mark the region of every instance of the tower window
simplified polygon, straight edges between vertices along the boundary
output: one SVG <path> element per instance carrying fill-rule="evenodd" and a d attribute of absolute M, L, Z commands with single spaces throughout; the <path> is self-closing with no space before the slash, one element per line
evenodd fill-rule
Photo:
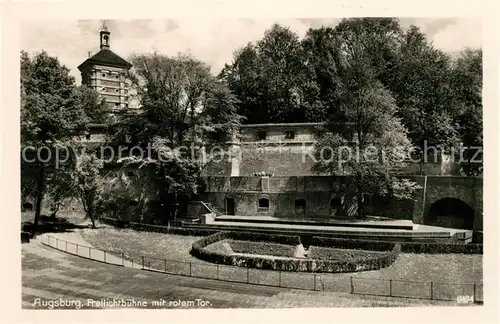
<path fill-rule="evenodd" d="M 294 139 L 295 137 L 295 132 L 293 131 L 287 131 L 285 134 L 285 138 L 288 139 Z"/>
<path fill-rule="evenodd" d="M 105 75 L 103 72 L 102 77 L 106 77 L 106 73 Z"/>
<path fill-rule="evenodd" d="M 267 135 L 267 132 L 265 131 L 258 131 L 257 134 L 257 140 L 265 140 Z"/>
<path fill-rule="evenodd" d="M 269 199 L 263 198 L 261 199 L 259 199 L 259 208 L 269 208 Z"/>
<path fill-rule="evenodd" d="M 119 106 L 120 104 L 119 103 L 115 103 L 115 106 Z"/>
<path fill-rule="evenodd" d="M 115 89 L 115 92 L 119 92 L 119 89 Z"/>
<path fill-rule="evenodd" d="M 119 79 L 119 77 L 120 76 L 116 75 L 116 79 Z"/>

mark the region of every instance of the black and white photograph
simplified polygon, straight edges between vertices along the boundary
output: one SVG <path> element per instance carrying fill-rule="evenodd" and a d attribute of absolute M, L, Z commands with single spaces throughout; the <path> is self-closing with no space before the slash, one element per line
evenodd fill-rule
<path fill-rule="evenodd" d="M 484 164 L 483 150 L 483 28 L 479 17 L 335 16 L 330 18 L 228 18 L 30 19 L 19 24 L 20 110 L 19 114 L 20 188 L 18 210 L 20 226 L 21 304 L 22 310 L 72 310 L 76 321 L 82 310 L 279 309 L 433 307 L 478 308 L 485 307 L 483 249 Z"/>

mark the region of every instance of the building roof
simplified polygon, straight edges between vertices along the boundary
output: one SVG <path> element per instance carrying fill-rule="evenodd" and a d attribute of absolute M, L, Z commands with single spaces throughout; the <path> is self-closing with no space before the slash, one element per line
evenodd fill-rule
<path fill-rule="evenodd" d="M 102 65 L 130 69 L 133 65 L 128 62 L 110 50 L 108 49 L 101 49 L 100 51 L 88 59 L 78 66 L 78 68 L 81 72 L 87 65 Z"/>

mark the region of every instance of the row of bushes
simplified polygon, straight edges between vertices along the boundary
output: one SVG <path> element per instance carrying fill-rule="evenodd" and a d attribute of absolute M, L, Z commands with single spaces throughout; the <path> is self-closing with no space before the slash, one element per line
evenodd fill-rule
<path fill-rule="evenodd" d="M 99 218 L 100 222 L 114 226 L 120 228 L 128 228 L 133 229 L 138 231 L 153 232 L 159 233 L 180 235 L 197 236 L 204 236 L 211 235 L 218 232 L 217 230 L 201 229 L 192 228 L 172 227 L 139 223 L 135 222 L 130 222 L 117 219 L 113 218 L 106 218 L 103 217 Z"/>
<path fill-rule="evenodd" d="M 448 254 L 452 253 L 461 254 L 483 254 L 483 244 L 459 244 L 449 243 L 429 242 L 425 243 L 415 242 L 401 242 L 401 251 L 405 253 L 415 253 L 438 254 Z M 360 240 L 344 239 L 325 237 L 313 237 L 312 245 L 323 247 L 331 247 L 357 249 L 379 251 L 388 250 L 392 246 L 393 242 L 369 240 Z"/>
<path fill-rule="evenodd" d="M 232 250 L 237 253 L 254 254 L 275 256 L 288 257 L 294 257 L 296 252 L 297 246 L 266 242 L 257 242 L 234 240 L 227 241 L 228 242 Z"/>
<path fill-rule="evenodd" d="M 398 257 L 400 250 L 400 245 L 397 243 L 393 244 L 391 250 L 377 255 L 371 255 L 367 257 L 361 257 L 357 259 L 333 261 L 329 260 L 293 259 L 274 259 L 267 257 L 258 257 L 227 255 L 204 249 L 209 245 L 225 239 L 231 239 L 239 234 L 238 232 L 221 232 L 204 238 L 195 242 L 192 247 L 191 254 L 200 259 L 210 262 L 220 264 L 271 270 L 305 272 L 350 272 L 372 270 L 376 270 L 391 265 Z"/>

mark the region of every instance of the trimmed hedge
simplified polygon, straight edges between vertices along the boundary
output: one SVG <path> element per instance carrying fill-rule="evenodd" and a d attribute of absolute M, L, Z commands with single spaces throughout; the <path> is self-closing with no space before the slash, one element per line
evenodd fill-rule
<path fill-rule="evenodd" d="M 129 222 L 118 219 L 110 218 L 102 218 L 102 217 L 98 219 L 100 222 L 114 226 L 118 228 L 128 228 L 133 229 L 139 231 L 152 232 L 177 235 L 200 236 L 205 236 L 214 234 L 218 232 L 217 230 L 201 229 L 188 228 L 176 227 L 170 227 L 157 225 L 153 225 L 134 222 Z"/>
<path fill-rule="evenodd" d="M 275 256 L 290 257 L 294 257 L 297 246 L 266 242 L 256 242 L 236 240 L 229 240 L 228 243 L 234 252 L 238 253 L 266 255 Z"/>
<path fill-rule="evenodd" d="M 439 243 L 413 243 L 410 242 L 402 244 L 402 252 L 409 253 L 415 253 L 438 254 L 483 254 L 483 244 L 461 244 Z"/>
<path fill-rule="evenodd" d="M 444 254 L 483 254 L 483 244 L 462 244 L 446 243 L 430 242 L 426 243 L 414 242 L 401 242 L 401 252 L 408 253 Z M 344 239 L 325 237 L 313 237 L 312 245 L 323 247 L 333 247 L 354 249 L 371 250 L 379 251 L 390 248 L 390 246 L 393 242 L 369 240 L 360 240 Z"/>
<path fill-rule="evenodd" d="M 213 263 L 254 268 L 270 270 L 304 272 L 350 272 L 372 270 L 376 270 L 391 265 L 398 257 L 400 250 L 400 243 L 394 243 L 391 250 L 381 253 L 376 256 L 372 256 L 349 261 L 343 260 L 339 261 L 323 260 L 299 259 L 276 259 L 260 257 L 240 256 L 222 254 L 212 251 L 208 251 L 205 247 L 218 241 L 226 239 L 237 239 L 241 232 L 222 232 L 203 238 L 193 243 L 191 251 L 192 255 L 200 259 Z M 280 237 L 276 234 L 275 238 Z M 266 236 L 270 235 L 260 234 Z"/>

